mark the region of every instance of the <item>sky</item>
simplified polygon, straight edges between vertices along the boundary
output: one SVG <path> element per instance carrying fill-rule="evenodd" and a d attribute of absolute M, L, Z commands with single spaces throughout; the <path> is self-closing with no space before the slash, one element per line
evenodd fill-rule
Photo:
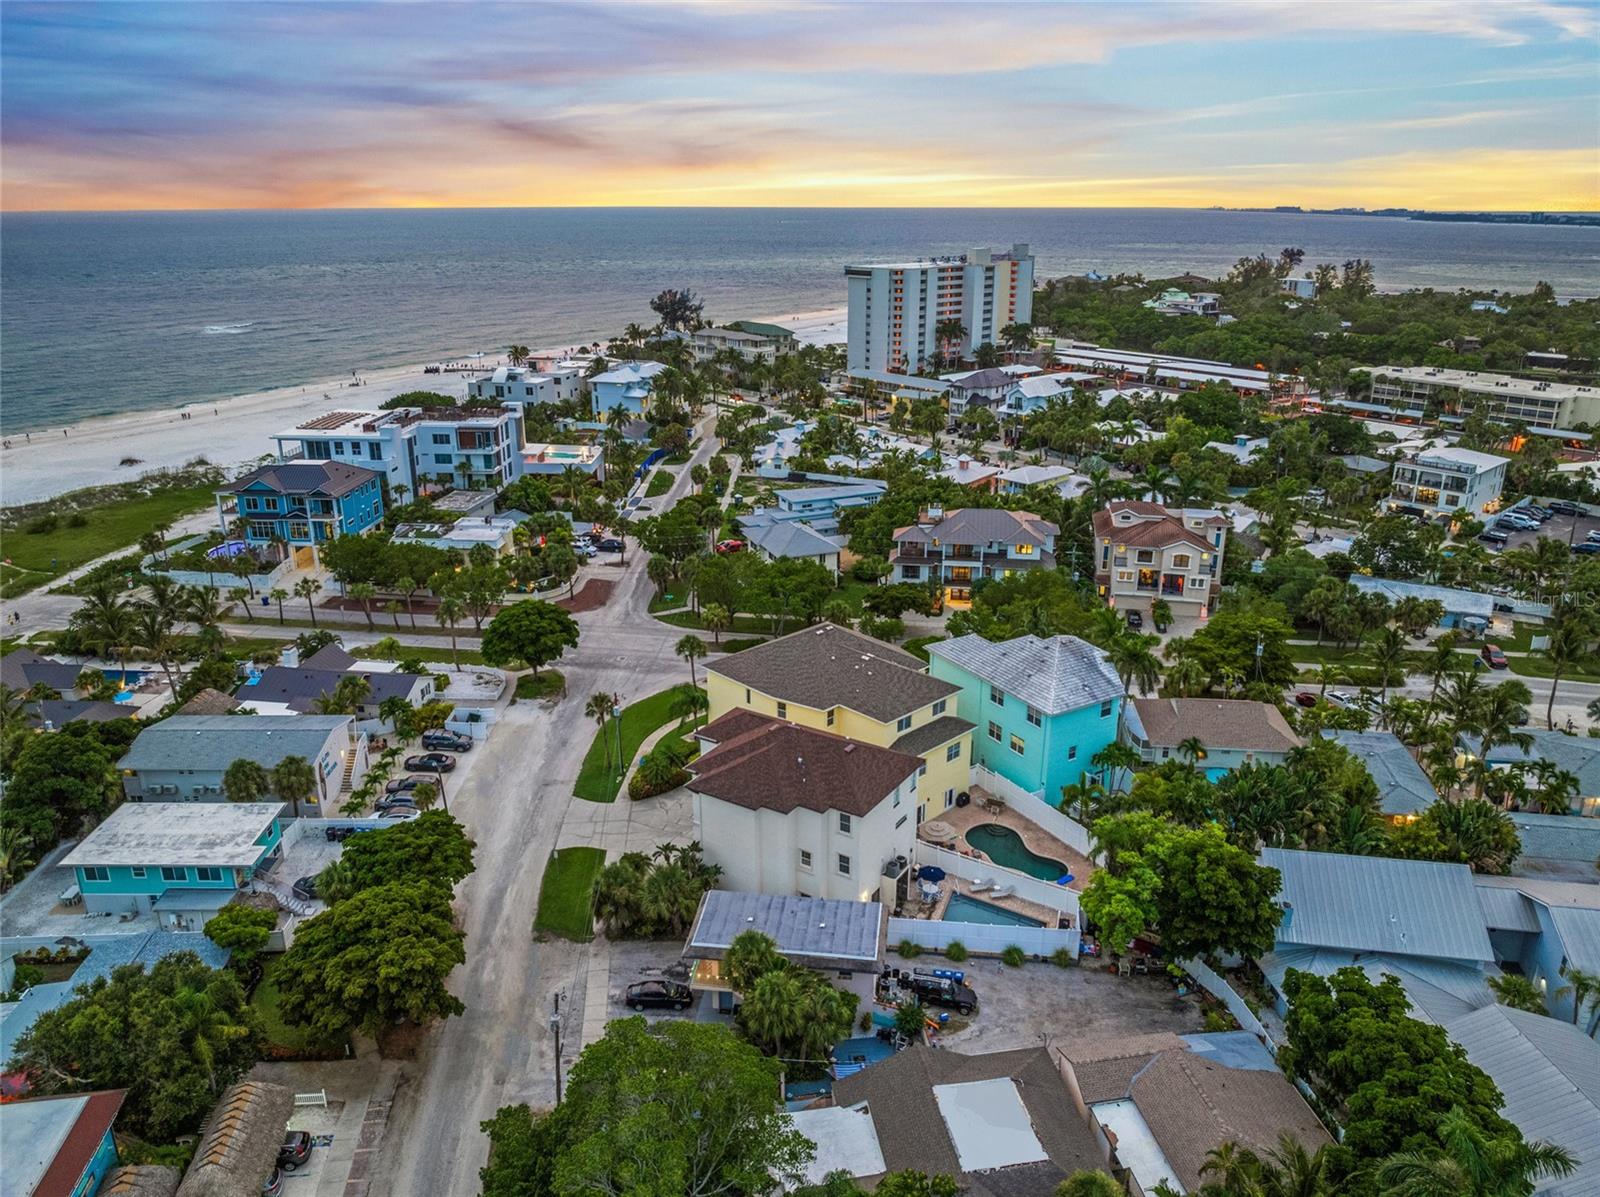
<path fill-rule="evenodd" d="M 30 210 L 576 206 L 1344 206 L 1503 210 L 1600 209 L 1600 4 L 1556 0 L 1207 0 L 1197 3 L 799 3 L 777 0 L 602 4 L 30 3 L 0 4 L 0 208 Z"/>

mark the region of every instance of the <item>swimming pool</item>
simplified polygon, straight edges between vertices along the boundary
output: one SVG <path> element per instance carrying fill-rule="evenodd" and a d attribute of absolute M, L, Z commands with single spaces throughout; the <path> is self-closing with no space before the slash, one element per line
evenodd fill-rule
<path fill-rule="evenodd" d="M 113 668 L 100 670 L 108 682 L 134 688 L 143 681 L 146 675 L 145 671 L 134 670 L 130 669 L 125 671 Z"/>
<path fill-rule="evenodd" d="M 982 852 L 996 865 L 1017 870 L 1034 877 L 1053 882 L 1071 873 L 1070 867 L 1061 861 L 1035 854 L 1027 848 L 1018 833 L 1000 824 L 982 824 L 966 831 L 966 840 L 971 847 Z"/>
<path fill-rule="evenodd" d="M 942 921 L 952 921 L 985 925 L 1041 927 L 1045 925 L 1040 921 L 978 899 L 959 893 L 952 896 L 942 916 Z"/>

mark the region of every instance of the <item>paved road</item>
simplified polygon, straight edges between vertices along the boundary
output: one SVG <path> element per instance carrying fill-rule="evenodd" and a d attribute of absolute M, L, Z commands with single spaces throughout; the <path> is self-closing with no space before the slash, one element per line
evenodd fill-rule
<path fill-rule="evenodd" d="M 547 855 L 557 843 L 572 795 L 572 787 L 595 727 L 582 711 L 589 695 L 600 690 L 620 693 L 626 703 L 687 679 L 687 668 L 672 650 L 682 631 L 650 619 L 647 609 L 652 590 L 639 553 L 630 559 L 607 606 L 580 614 L 581 644 L 558 663 L 568 681 L 567 695 L 556 704 L 521 703 L 507 709 L 459 792 L 451 796 L 451 808 L 477 841 L 476 870 L 461 886 L 456 910 L 467 935 L 467 964 L 454 975 L 451 986 L 467 1007 L 465 1014 L 438 1027 L 406 1071 L 396 1098 L 371 1192 L 404 1195 L 474 1194 L 489 1147 L 478 1126 L 501 1106 L 519 1102 L 547 1105 L 554 1101 L 553 1049 L 546 1023 L 555 989 L 574 997 L 587 953 L 573 944 L 533 942 L 531 927 Z M 569 1043 L 563 1053 L 570 1066 L 581 1019 L 581 1003 L 568 1024 Z M 685 468 L 663 505 L 692 488 Z M 702 445 L 692 461 L 708 460 L 710 445 Z"/>

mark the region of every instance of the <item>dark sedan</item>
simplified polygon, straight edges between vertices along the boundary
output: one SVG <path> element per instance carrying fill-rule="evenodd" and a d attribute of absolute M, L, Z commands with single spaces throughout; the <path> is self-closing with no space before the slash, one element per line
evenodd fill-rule
<path fill-rule="evenodd" d="M 456 766 L 456 758 L 444 753 L 435 752 L 408 757 L 404 761 L 405 768 L 410 771 L 439 773 L 452 772 Z"/>
<path fill-rule="evenodd" d="M 280 1146 L 277 1162 L 277 1166 L 285 1171 L 293 1171 L 303 1165 L 310 1159 L 313 1143 L 311 1133 L 304 1131 L 286 1131 L 284 1143 Z"/>
<path fill-rule="evenodd" d="M 427 784 L 432 785 L 436 784 L 432 779 L 425 777 L 407 777 L 399 779 L 393 779 L 386 783 L 385 790 L 386 795 L 403 794 L 409 794 L 422 785 Z"/>
<path fill-rule="evenodd" d="M 668 1008 L 679 1011 L 687 1009 L 693 1000 L 692 991 L 686 986 L 675 982 L 655 980 L 632 983 L 627 988 L 625 997 L 626 1005 L 633 1010 L 641 1010 L 647 1008 Z"/>
<path fill-rule="evenodd" d="M 394 809 L 416 809 L 416 803 L 410 794 L 397 794 L 379 799 L 375 804 L 375 812 L 382 813 Z"/>
<path fill-rule="evenodd" d="M 294 896 L 303 900 L 311 900 L 317 898 L 317 879 L 315 875 L 310 875 L 299 879 L 292 884 L 292 892 Z"/>

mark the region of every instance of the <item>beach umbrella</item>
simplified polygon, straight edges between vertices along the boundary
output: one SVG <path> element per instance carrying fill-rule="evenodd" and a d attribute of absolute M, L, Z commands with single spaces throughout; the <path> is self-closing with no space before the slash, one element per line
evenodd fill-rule
<path fill-rule="evenodd" d="M 936 883 L 945 879 L 947 873 L 941 867 L 929 865 L 920 867 L 917 874 L 919 880 Z"/>

